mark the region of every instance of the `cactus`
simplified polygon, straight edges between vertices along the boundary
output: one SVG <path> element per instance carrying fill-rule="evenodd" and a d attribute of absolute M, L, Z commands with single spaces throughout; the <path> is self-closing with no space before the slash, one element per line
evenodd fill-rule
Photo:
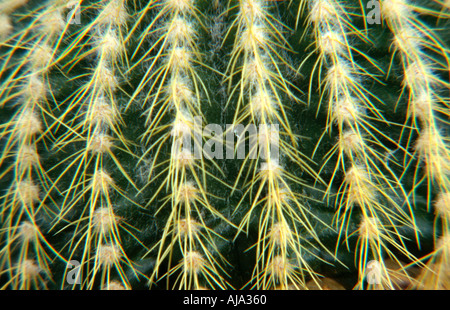
<path fill-rule="evenodd" d="M 260 289 L 449 289 L 450 151 L 448 144 L 450 9 L 449 1 L 382 0 L 378 1 L 335 0 L 281 1 L 259 0 L 149 0 L 0 0 L 0 153 L 0 288 L 5 289 Z"/>

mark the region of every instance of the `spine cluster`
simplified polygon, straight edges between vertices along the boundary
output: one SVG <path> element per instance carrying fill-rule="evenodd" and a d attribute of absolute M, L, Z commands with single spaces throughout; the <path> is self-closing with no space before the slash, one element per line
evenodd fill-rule
<path fill-rule="evenodd" d="M 11 185 L 2 196 L 3 201 L 0 214 L 3 225 L 0 230 L 8 241 L 0 251 L 0 276 L 8 274 L 9 280 L 2 288 L 11 287 L 15 289 L 33 289 L 46 286 L 47 282 L 52 279 L 50 267 L 53 255 L 59 256 L 41 231 L 40 225 L 44 217 L 54 215 L 54 211 L 46 205 L 48 198 L 43 194 L 52 189 L 53 184 L 42 165 L 42 153 L 46 151 L 52 140 L 51 127 L 47 123 L 53 119 L 52 108 L 47 99 L 52 93 L 48 75 L 52 67 L 60 36 L 64 32 L 65 23 L 62 17 L 63 8 L 59 1 L 47 4 L 32 12 L 34 18 L 32 23 L 20 31 L 14 32 L 14 27 L 10 18 L 14 11 L 25 5 L 27 1 L 1 1 L 0 6 L 0 15 L 3 22 L 0 37 L 2 46 L 6 46 L 10 52 L 3 55 L 1 66 L 4 81 L 1 92 L 2 98 L 0 106 L 5 108 L 13 102 L 14 112 L 11 121 L 1 125 L 0 138 L 4 140 L 0 163 L 5 169 L 1 172 L 0 179 L 12 173 Z M 15 50 L 24 50 L 18 60 L 13 57 Z"/>
<path fill-rule="evenodd" d="M 152 14 L 152 21 L 139 36 L 138 45 L 142 44 L 143 40 L 152 34 L 157 38 L 148 51 L 141 56 L 135 56 L 136 64 L 148 60 L 150 64 L 132 99 L 142 92 L 146 94 L 142 103 L 146 105 L 146 131 L 143 136 L 143 141 L 148 146 L 141 159 L 151 154 L 151 170 L 149 176 L 158 180 L 162 179 L 149 201 L 149 205 L 158 199 L 159 195 L 164 195 L 163 202 L 155 211 L 157 216 L 162 209 L 169 209 L 169 215 L 165 220 L 161 240 L 148 252 L 156 256 L 155 267 L 150 279 L 150 286 L 166 276 L 167 285 L 182 289 L 219 288 L 224 289 L 229 287 L 223 278 L 224 272 L 222 265 L 225 261 L 217 248 L 215 240 L 222 238 L 219 234 L 210 229 L 204 219 L 203 213 L 207 212 L 217 218 L 226 219 L 211 205 L 206 182 L 208 177 L 215 178 L 213 174 L 207 172 L 208 166 L 202 154 L 194 153 L 194 150 L 202 149 L 202 123 L 198 124 L 198 119 L 203 119 L 202 106 L 208 103 L 208 92 L 200 74 L 203 65 L 201 52 L 197 47 L 198 34 L 202 30 L 204 17 L 196 7 L 194 1 L 186 0 L 166 0 L 164 1 L 152 1 L 142 10 L 141 15 Z M 180 253 L 182 258 L 179 262 L 172 263 L 173 253 Z M 162 270 L 167 262 L 171 267 L 166 271 Z M 169 277 L 175 277 L 175 282 L 170 284 Z M 148 185 L 154 182 L 149 179 Z M 166 157 L 164 151 L 168 153 Z"/>
<path fill-rule="evenodd" d="M 397 260 L 389 248 L 395 248 L 404 254 L 409 255 L 403 244 L 402 236 L 395 228 L 401 225 L 415 227 L 414 218 L 410 208 L 405 210 L 402 205 L 405 200 L 408 205 L 407 196 L 403 190 L 398 178 L 385 162 L 382 153 L 389 150 L 380 140 L 384 138 L 389 141 L 392 139 L 381 133 L 373 123 L 380 123 L 386 126 L 393 126 L 384 117 L 379 108 L 380 100 L 365 87 L 366 79 L 377 78 L 357 62 L 361 59 L 371 64 L 376 70 L 380 70 L 378 64 L 351 43 L 358 39 L 366 44 L 371 42 L 363 31 L 355 28 L 346 9 L 339 1 L 325 0 L 310 1 L 308 19 L 314 33 L 318 58 L 316 65 L 318 69 L 319 82 L 323 91 L 322 97 L 327 101 L 327 131 L 332 131 L 333 127 L 337 127 L 337 142 L 327 155 L 325 163 L 330 162 L 337 154 L 337 164 L 328 185 L 327 195 L 332 196 L 330 190 L 338 176 L 338 172 L 343 171 L 344 176 L 337 195 L 335 220 L 339 235 L 336 249 L 340 248 L 340 240 L 348 240 L 351 235 L 358 234 L 358 241 L 355 256 L 360 278 L 359 285 L 363 285 L 369 259 L 381 262 L 383 278 L 386 286 L 392 288 L 383 258 L 387 255 Z M 361 221 L 357 232 L 351 232 L 348 225 L 350 218 L 357 213 Z M 322 80 L 322 67 L 325 67 L 325 75 Z M 396 143 L 397 149 L 401 147 Z"/>
<path fill-rule="evenodd" d="M 448 146 L 448 139 L 444 135 L 442 129 L 448 126 L 448 112 L 449 106 L 448 95 L 441 92 L 450 86 L 449 82 L 439 77 L 439 72 L 448 71 L 448 50 L 430 28 L 418 19 L 418 13 L 422 12 L 421 8 L 414 8 L 408 1 L 398 0 L 385 0 L 382 4 L 383 17 L 393 36 L 393 56 L 399 57 L 403 72 L 404 97 L 407 97 L 407 119 L 404 125 L 408 143 L 412 141 L 413 153 L 408 161 L 408 165 L 414 165 L 414 186 L 410 194 L 414 196 L 416 189 L 426 183 L 428 208 L 432 205 L 431 197 L 437 197 L 433 203 L 436 213 L 436 217 L 440 219 L 442 236 L 435 232 L 435 246 L 436 250 L 423 276 L 424 282 L 424 287 L 433 289 L 445 287 L 449 277 L 444 275 L 448 270 L 448 250 L 448 206 L 450 166 L 450 150 Z M 430 14 L 443 14 L 436 12 L 426 12 Z"/>
<path fill-rule="evenodd" d="M 129 152 L 129 143 L 121 132 L 123 122 L 116 95 L 121 83 L 122 73 L 126 68 L 125 39 L 128 14 L 124 0 L 100 1 L 93 9 L 96 15 L 92 21 L 67 38 L 67 48 L 58 56 L 64 71 L 70 74 L 75 66 L 86 59 L 92 59 L 93 67 L 80 74 L 74 74 L 73 79 L 81 85 L 60 104 L 62 112 L 58 118 L 57 129 L 64 132 L 54 144 L 53 149 L 64 154 L 65 158 L 52 168 L 62 170 L 55 182 L 55 187 L 64 199 L 52 230 L 57 233 L 72 232 L 74 237 L 65 245 L 69 252 L 68 261 L 77 260 L 80 264 L 79 277 L 83 281 L 70 283 L 91 290 L 96 284 L 107 290 L 111 285 L 124 288 L 130 288 L 129 280 L 123 268 L 129 267 L 134 275 L 138 275 L 132 261 L 128 258 L 122 243 L 123 234 L 133 235 L 133 227 L 116 214 L 118 209 L 114 202 L 117 197 L 122 197 L 133 207 L 133 202 L 117 184 L 119 178 L 126 179 L 132 187 L 136 187 L 117 156 L 116 149 L 122 152 Z M 75 5 L 74 12 L 79 12 L 81 6 Z"/>
<path fill-rule="evenodd" d="M 238 234 L 243 230 L 248 230 L 253 220 L 253 215 L 259 207 L 257 244 L 255 244 L 257 261 L 249 285 L 258 289 L 284 289 L 305 287 L 307 277 L 317 281 L 317 276 L 304 258 L 304 253 L 308 252 L 304 245 L 312 243 L 303 237 L 304 232 L 310 234 L 322 246 L 310 222 L 311 215 L 302 198 L 291 186 L 305 183 L 283 167 L 285 163 L 295 163 L 304 171 L 318 178 L 299 149 L 298 139 L 291 128 L 285 101 L 290 100 L 300 104 L 293 91 L 299 91 L 281 72 L 294 69 L 284 60 L 283 55 L 292 51 L 283 34 L 292 31 L 280 22 L 271 12 L 272 4 L 268 1 L 245 0 L 237 2 L 236 7 L 229 8 L 230 12 L 237 11 L 235 19 L 231 24 L 234 29 L 234 43 L 227 71 L 227 79 L 230 85 L 230 98 L 237 102 L 234 123 L 240 124 L 245 122 L 259 125 L 259 133 L 249 133 L 248 139 L 257 141 L 257 148 L 250 150 L 239 173 L 239 178 L 247 169 L 254 172 L 245 176 L 246 187 L 244 197 L 249 196 L 250 206 L 239 226 Z M 256 152 L 258 160 L 251 162 L 248 157 Z M 237 141 L 243 144 L 244 134 Z M 235 212 L 242 208 L 242 199 Z"/>

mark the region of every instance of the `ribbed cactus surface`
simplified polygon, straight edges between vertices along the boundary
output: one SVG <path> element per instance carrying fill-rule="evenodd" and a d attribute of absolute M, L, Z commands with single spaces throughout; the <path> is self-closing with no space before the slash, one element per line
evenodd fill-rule
<path fill-rule="evenodd" d="M 231 0 L 0 0 L 0 288 L 5 289 L 370 289 L 450 289 L 450 205 L 449 90 L 450 2 L 446 0 Z"/>

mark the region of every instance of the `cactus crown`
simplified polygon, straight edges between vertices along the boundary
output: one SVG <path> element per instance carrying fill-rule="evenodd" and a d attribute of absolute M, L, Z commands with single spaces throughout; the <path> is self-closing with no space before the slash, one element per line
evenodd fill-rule
<path fill-rule="evenodd" d="M 345 289 L 397 288 L 400 276 L 407 279 L 410 288 L 448 288 L 448 255 L 450 150 L 448 137 L 449 101 L 449 1 L 435 0 L 420 4 L 407 0 L 360 1 L 346 0 L 277 1 L 265 0 L 152 0 L 148 1 L 128 0 L 0 0 L 0 185 L 0 287 L 4 289 L 131 289 L 135 288 L 170 289 L 305 289 L 323 286 L 327 277 L 342 278 Z M 79 262 L 79 281 L 68 281 L 68 265 Z M 376 285 L 366 275 L 377 269 Z M 406 266 L 421 270 L 414 279 Z"/>

